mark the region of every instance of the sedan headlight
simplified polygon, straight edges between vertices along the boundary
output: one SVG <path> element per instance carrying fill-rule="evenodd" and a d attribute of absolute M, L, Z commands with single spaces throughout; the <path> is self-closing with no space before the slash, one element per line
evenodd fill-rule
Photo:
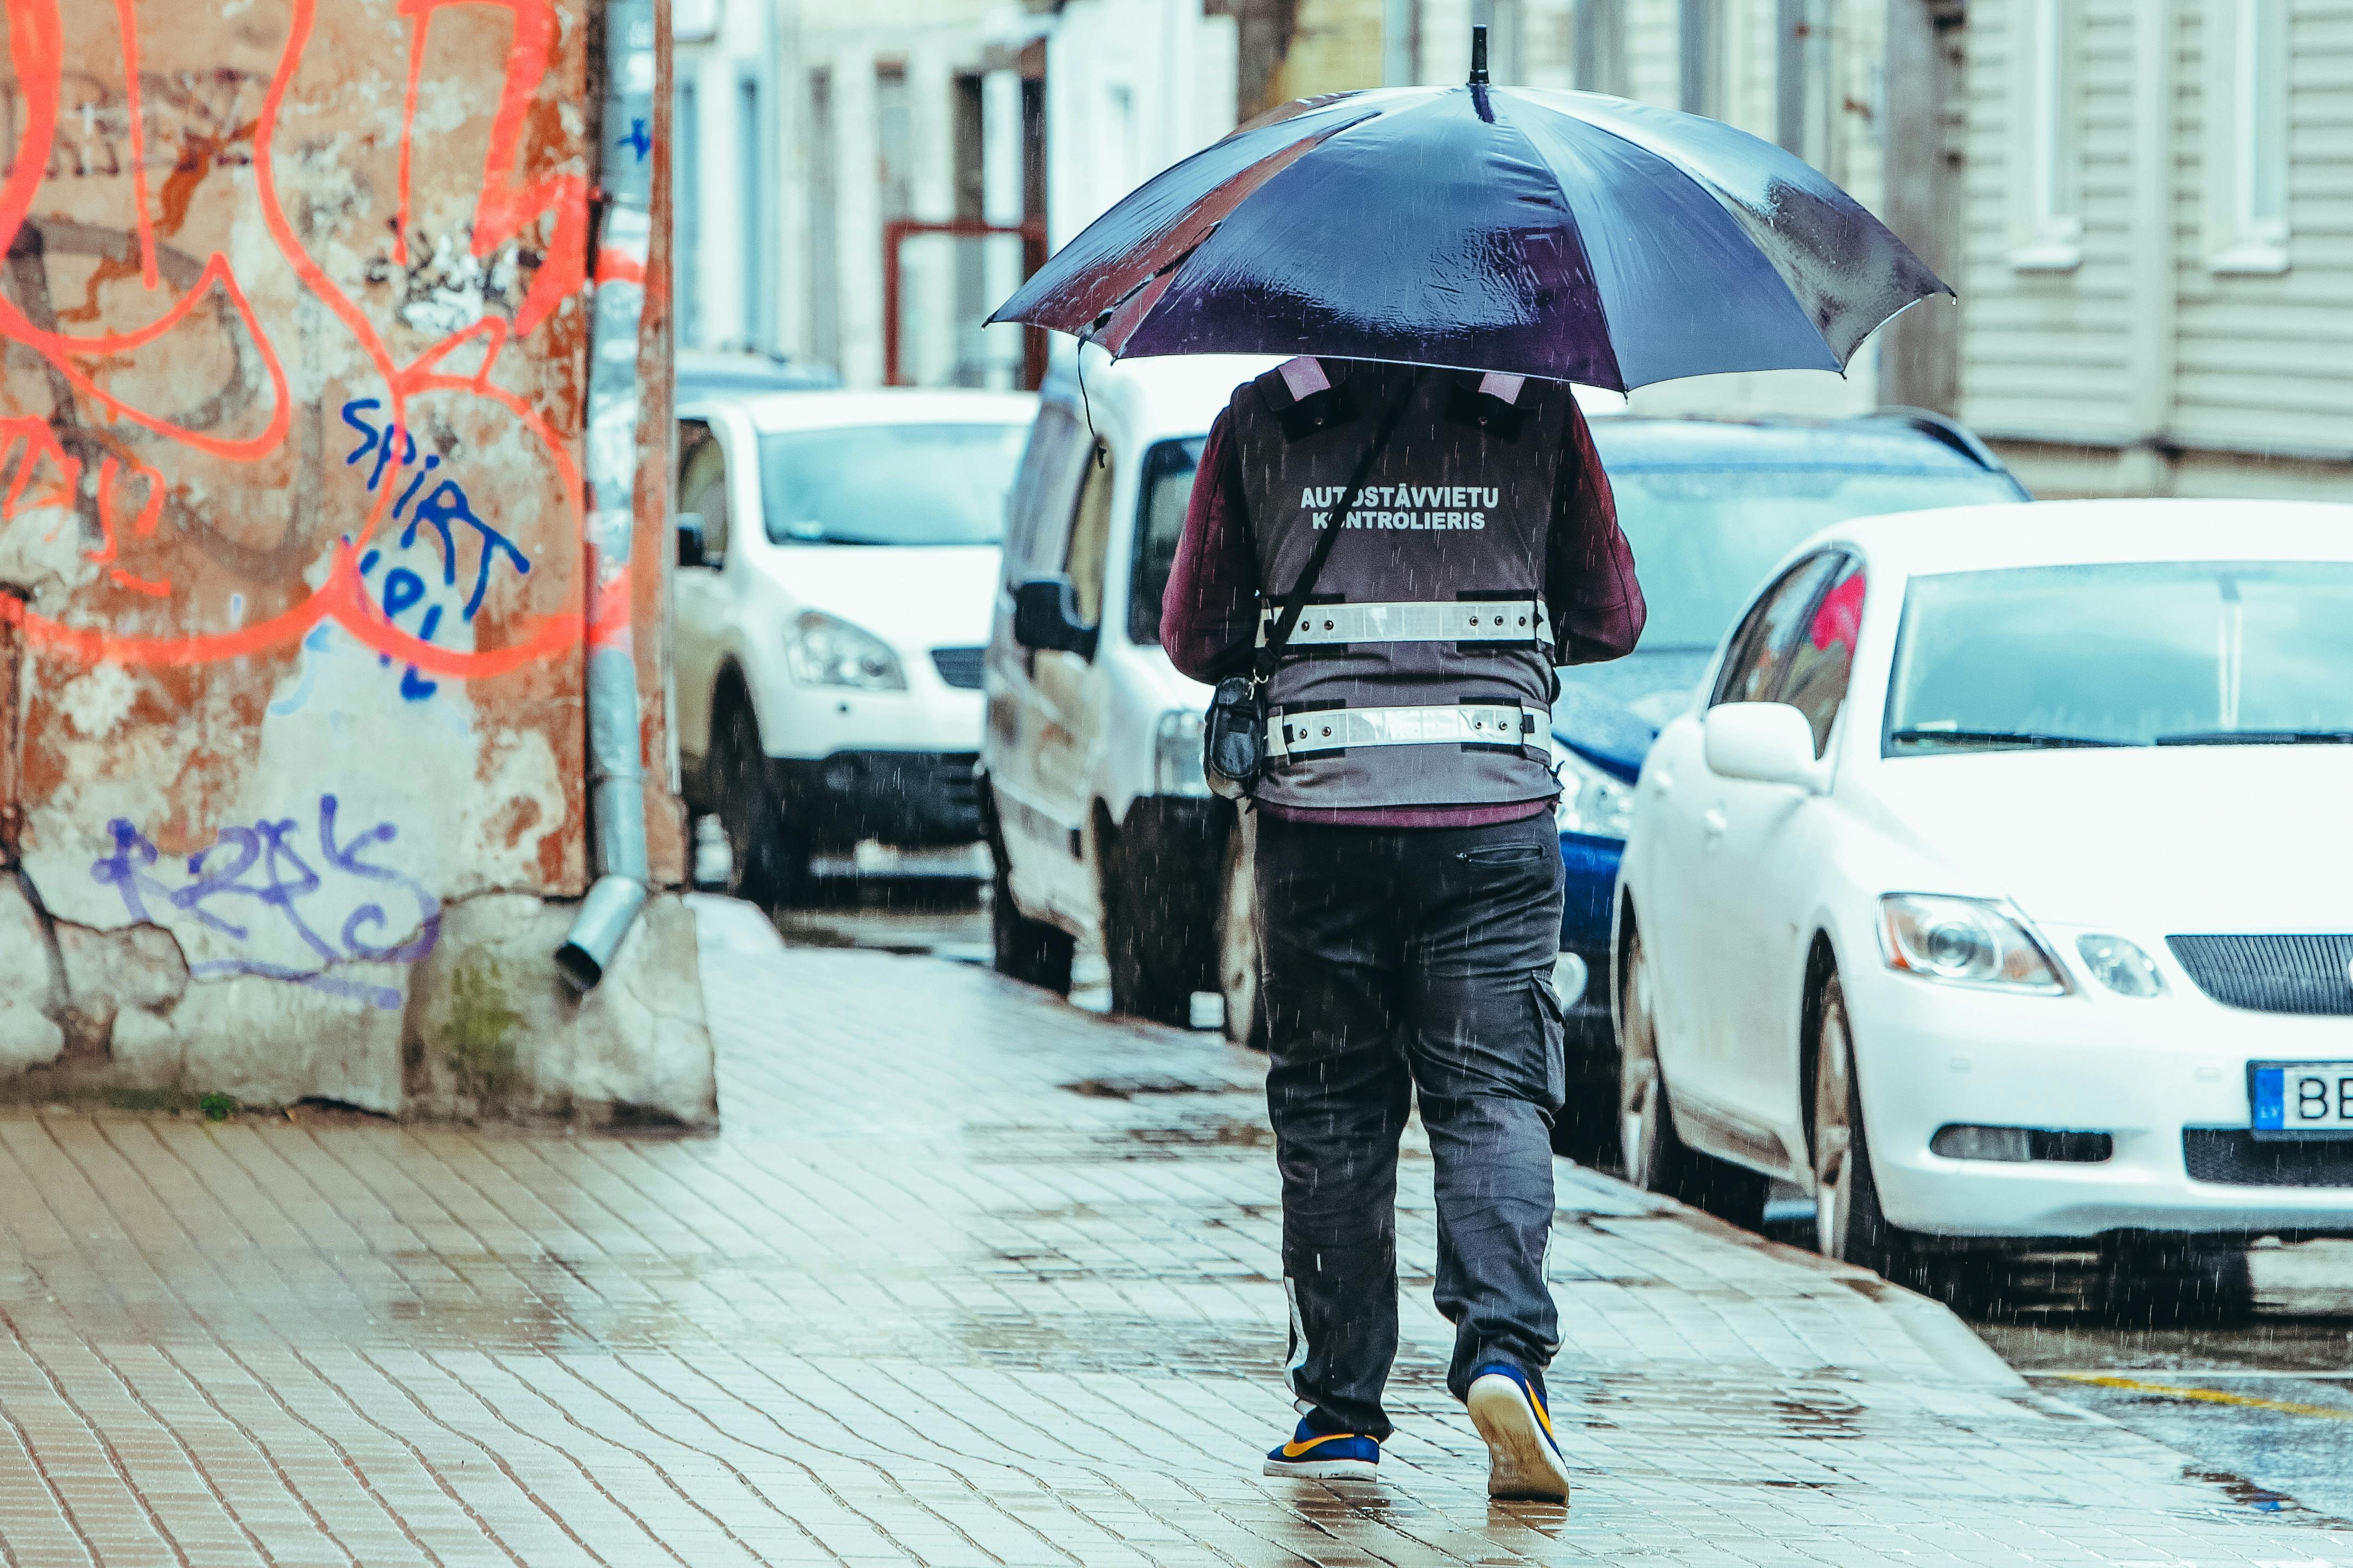
<path fill-rule="evenodd" d="M 1156 792 L 1163 795 L 1206 797 L 1211 794 L 1203 770 L 1202 754 L 1204 715 L 1198 710 L 1172 710 L 1164 713 L 1158 721 L 1155 742 L 1155 776 Z"/>
<path fill-rule="evenodd" d="M 2047 952 L 2021 921 L 1997 902 L 1956 897 L 1916 894 L 1890 894 L 1881 898 L 1881 938 L 1884 961 L 1890 968 L 1944 982 L 2044 994 L 2063 994 L 2067 984 Z"/>
<path fill-rule="evenodd" d="M 796 617 L 786 632 L 786 647 L 788 671 L 795 681 L 807 685 L 850 688 L 876 691 L 906 689 L 906 679 L 897 656 L 884 641 L 849 622 L 820 612 L 808 611 Z"/>
<path fill-rule="evenodd" d="M 1630 785 L 1596 766 L 1555 738 L 1552 742 L 1554 771 L 1563 788 L 1555 811 L 1557 831 L 1621 840 L 1629 835 L 1635 793 Z"/>
<path fill-rule="evenodd" d="M 2091 976 L 2108 990 L 2127 997 L 2148 998 L 2161 994 L 2165 988 L 2161 973 L 2145 950 L 2124 937 L 2105 933 L 2087 933 L 2077 938 L 2076 952 Z"/>

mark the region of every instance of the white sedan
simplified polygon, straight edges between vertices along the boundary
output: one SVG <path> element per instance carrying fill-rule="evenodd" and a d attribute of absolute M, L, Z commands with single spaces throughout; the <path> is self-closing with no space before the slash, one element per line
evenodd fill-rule
<path fill-rule="evenodd" d="M 1816 536 L 1778 569 L 1719 651 L 1690 711 L 1666 726 L 1641 773 L 1614 924 L 1624 1160 L 1631 1179 L 1753 1224 L 1773 1177 L 1813 1194 L 1822 1250 L 1908 1279 L 1972 1238 L 2099 1238 L 2117 1247 L 2353 1229 L 2353 506 L 2135 500 L 1968 508 L 1856 521 Z"/>

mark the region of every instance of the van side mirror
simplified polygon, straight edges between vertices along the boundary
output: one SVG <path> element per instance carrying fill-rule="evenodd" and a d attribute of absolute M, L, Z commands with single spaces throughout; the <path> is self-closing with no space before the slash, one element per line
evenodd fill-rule
<path fill-rule="evenodd" d="M 1083 624 L 1079 618 L 1075 589 L 1068 575 L 1057 575 L 1024 581 L 1014 587 L 1014 640 L 1021 646 L 1035 650 L 1071 652 L 1092 660 L 1098 643 L 1099 627 Z"/>
<path fill-rule="evenodd" d="M 1704 756 L 1709 769 L 1721 776 L 1759 783 L 1793 785 L 1819 793 L 1826 786 L 1826 768 L 1815 757 L 1812 727 L 1804 714 L 1791 704 L 1770 702 L 1730 702 L 1708 709 L 1704 722 Z"/>
<path fill-rule="evenodd" d="M 682 567 L 715 565 L 706 554 L 702 517 L 699 513 L 680 514 L 676 519 L 677 564 Z"/>

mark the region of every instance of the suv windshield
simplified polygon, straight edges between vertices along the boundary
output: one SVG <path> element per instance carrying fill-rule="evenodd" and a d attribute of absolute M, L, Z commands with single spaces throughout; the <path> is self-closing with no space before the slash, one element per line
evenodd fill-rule
<path fill-rule="evenodd" d="M 1195 472 L 1206 442 L 1204 437 L 1159 442 L 1146 453 L 1139 492 L 1136 546 L 1130 596 L 1129 637 L 1135 646 L 1158 645 L 1162 602 L 1188 506 Z"/>
<path fill-rule="evenodd" d="M 1028 432 L 1027 424 L 945 423 L 881 425 L 765 433 L 758 439 L 766 536 L 774 542 L 876 545 L 988 545 L 1001 540 L 1008 495 Z"/>
<path fill-rule="evenodd" d="M 1852 518 L 1927 509 L 2018 500 L 2019 491 L 2005 475 L 1979 470 L 1894 471 L 1834 468 L 1648 468 L 1639 466 L 1609 468 L 1621 526 L 1630 545 L 1650 615 L 1640 644 L 1643 651 L 1712 648 L 1777 562 L 1813 531 Z"/>
<path fill-rule="evenodd" d="M 2246 562 L 2134 563 L 2003 569 L 1922 577 L 1910 584 L 1891 690 L 1884 752 L 1897 756 L 1957 749 L 2353 742 L 2353 563 Z"/>

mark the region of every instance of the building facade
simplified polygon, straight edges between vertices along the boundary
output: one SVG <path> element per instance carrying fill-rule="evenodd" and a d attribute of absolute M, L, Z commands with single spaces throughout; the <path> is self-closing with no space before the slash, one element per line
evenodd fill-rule
<path fill-rule="evenodd" d="M 2353 471 L 2353 0 L 1972 0 L 1966 25 L 1966 285 L 1959 376 L 1963 416 L 2008 453 L 2037 493 L 2342 496 Z"/>

